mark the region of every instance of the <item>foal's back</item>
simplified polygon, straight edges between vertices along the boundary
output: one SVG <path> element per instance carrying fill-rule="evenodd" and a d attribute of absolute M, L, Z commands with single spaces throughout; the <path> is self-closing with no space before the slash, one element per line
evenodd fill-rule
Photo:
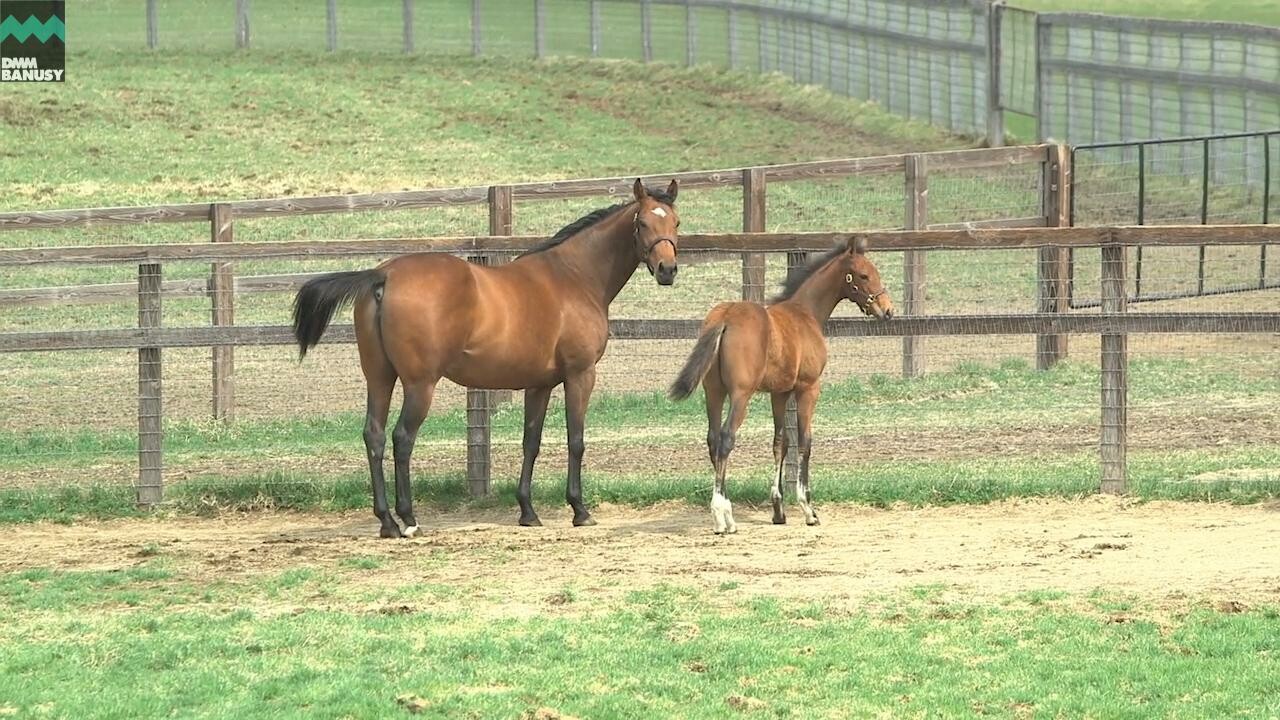
<path fill-rule="evenodd" d="M 720 341 L 719 362 L 711 368 L 726 389 L 743 388 L 751 391 L 788 392 L 800 384 L 816 383 L 826 364 L 826 348 L 821 329 L 811 314 L 795 303 L 786 301 L 766 306 L 746 301 L 725 303 L 714 307 L 704 323 L 704 328 L 724 324 L 725 330 Z"/>

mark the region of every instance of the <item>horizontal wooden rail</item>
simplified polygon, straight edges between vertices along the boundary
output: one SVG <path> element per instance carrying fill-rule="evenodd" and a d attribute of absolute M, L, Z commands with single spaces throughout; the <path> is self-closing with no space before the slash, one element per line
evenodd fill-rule
<path fill-rule="evenodd" d="M 1069 227 L 981 227 L 976 223 L 972 227 L 938 230 L 844 232 L 799 232 L 688 234 L 680 237 L 680 250 L 698 252 L 758 252 L 821 251 L 854 238 L 866 239 L 873 250 L 967 249 L 1008 249 L 1046 247 L 1099 247 L 1109 245 L 1250 245 L 1280 243 L 1280 225 Z M 538 236 L 464 236 L 363 240 L 83 246 L 72 247 L 0 249 L 0 266 L 22 266 L 52 264 L 107 264 L 182 261 L 228 261 L 258 259 L 298 259 L 328 257 L 386 256 L 428 251 L 468 254 L 523 252 L 545 238 Z"/>
<path fill-rule="evenodd" d="M 275 217 L 290 217 L 349 212 L 402 210 L 486 203 L 489 186 L 477 186 L 378 193 L 227 201 L 236 220 Z M 9 230 L 71 228 L 71 227 L 209 221 L 212 203 L 186 203 L 148 206 L 9 212 L 0 213 L 0 231 Z M 902 171 L 906 155 L 817 161 L 761 166 L 771 181 L 826 179 Z M 1037 163 L 1045 160 L 1048 144 L 1002 148 L 928 152 L 930 166 L 937 170 L 973 169 Z M 590 196 L 625 196 L 636 176 L 548 181 L 510 185 L 514 199 L 557 199 Z M 742 168 L 640 175 L 649 183 L 664 184 L 674 177 L 687 189 L 741 186 Z"/>
<path fill-rule="evenodd" d="M 1179 333 L 1280 333 L 1280 312 L 1257 313 L 1146 313 L 1057 315 L 1039 314 L 920 316 L 883 321 L 851 318 L 832 318 L 826 325 L 828 337 L 875 337 L 1056 334 Z M 0 333 L 0 352 L 196 347 L 293 345 L 296 341 L 291 326 L 221 326 L 174 328 L 133 328 L 12 333 Z M 622 340 L 696 339 L 702 322 L 695 319 L 615 319 L 610 321 L 611 337 Z M 355 342 L 352 325 L 331 325 L 323 339 L 326 344 Z"/>

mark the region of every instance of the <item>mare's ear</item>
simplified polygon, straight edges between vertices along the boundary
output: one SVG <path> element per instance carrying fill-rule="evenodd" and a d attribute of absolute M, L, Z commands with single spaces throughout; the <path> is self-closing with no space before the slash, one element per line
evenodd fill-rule
<path fill-rule="evenodd" d="M 672 204 L 674 204 L 678 195 L 678 182 L 676 179 L 672 179 L 667 189 L 667 193 L 670 197 Z"/>
<path fill-rule="evenodd" d="M 649 196 L 647 191 L 640 178 L 637 178 L 633 186 L 633 193 L 636 201 L 638 202 L 643 200 Z"/>
<path fill-rule="evenodd" d="M 866 238 L 861 235 L 857 235 L 849 239 L 847 247 L 848 251 L 853 254 L 864 254 L 867 252 L 868 244 Z"/>

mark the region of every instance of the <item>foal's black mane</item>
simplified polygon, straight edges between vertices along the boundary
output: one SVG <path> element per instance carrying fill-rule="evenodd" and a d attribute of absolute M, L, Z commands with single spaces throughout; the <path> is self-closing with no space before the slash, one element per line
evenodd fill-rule
<path fill-rule="evenodd" d="M 558 246 L 581 231 L 601 221 L 633 203 L 634 199 L 629 201 L 602 208 L 597 209 L 565 226 L 549 239 L 523 253 L 518 257 L 539 253 Z M 675 200 L 666 192 L 652 189 L 648 189 L 649 195 L 659 202 L 674 207 Z"/>
<path fill-rule="evenodd" d="M 810 277 L 842 253 L 846 251 L 848 246 L 844 243 L 840 243 L 819 257 L 811 261 L 804 266 L 792 269 L 789 273 L 781 292 L 770 299 L 768 304 L 775 304 L 790 299 Z"/>

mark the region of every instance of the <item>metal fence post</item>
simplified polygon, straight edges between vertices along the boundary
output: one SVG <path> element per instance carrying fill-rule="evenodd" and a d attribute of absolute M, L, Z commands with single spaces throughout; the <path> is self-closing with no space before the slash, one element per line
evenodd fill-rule
<path fill-rule="evenodd" d="M 156 49 L 158 45 L 158 29 L 157 0 L 147 0 L 146 7 L 146 29 L 147 45 L 149 49 Z"/>
<path fill-rule="evenodd" d="M 737 40 L 738 32 L 738 18 L 736 8 L 731 6 L 727 10 L 727 61 L 729 70 L 736 70 L 739 62 Z"/>
<path fill-rule="evenodd" d="M 535 59 L 543 59 L 546 55 L 546 33 L 545 0 L 534 0 L 534 41 Z"/>
<path fill-rule="evenodd" d="M 402 14 L 403 30 L 403 49 L 406 54 L 412 54 L 415 49 L 414 26 L 414 0 L 403 0 Z"/>
<path fill-rule="evenodd" d="M 599 57 L 601 48 L 601 26 L 599 0 L 590 0 L 589 7 L 589 26 L 590 48 L 591 58 Z"/>
<path fill-rule="evenodd" d="M 749 168 L 742 171 L 743 197 L 743 232 L 764 232 L 766 213 L 766 176 L 763 168 Z M 766 257 L 761 253 L 742 253 L 742 299 L 748 301 L 763 302 L 765 277 Z"/>
<path fill-rule="evenodd" d="M 468 388 L 466 392 L 466 475 L 469 491 L 472 496 L 484 496 L 489 494 L 491 487 L 491 390 Z M 489 265 L 489 257 L 485 255 L 478 255 L 467 258 L 470 262 L 482 265 Z"/>
<path fill-rule="evenodd" d="M 926 230 L 928 225 L 928 172 L 926 155 L 915 154 L 905 157 L 905 210 L 904 229 L 909 230 Z M 909 250 L 904 252 L 904 278 L 902 315 L 907 316 L 923 314 L 925 297 L 925 250 Z M 904 336 L 902 340 L 902 364 L 904 377 L 913 378 L 922 375 L 925 369 L 924 336 Z"/>
<path fill-rule="evenodd" d="M 326 5 L 326 29 L 327 51 L 332 52 L 337 51 L 338 43 L 337 0 L 327 0 Z"/>
<path fill-rule="evenodd" d="M 1043 167 L 1041 185 L 1043 210 L 1047 227 L 1064 227 L 1070 224 L 1069 215 L 1071 184 L 1070 151 L 1065 145 L 1056 145 L 1049 148 Z M 1056 246 L 1038 248 L 1037 312 L 1059 314 L 1068 312 L 1070 300 L 1068 282 L 1071 275 L 1070 256 L 1068 248 Z M 1064 334 L 1048 334 L 1036 336 L 1036 361 L 1038 370 L 1046 370 L 1068 356 L 1068 336 Z"/>
<path fill-rule="evenodd" d="M 686 41 L 685 64 L 688 67 L 695 65 L 697 60 L 697 19 L 694 7 L 689 0 L 685 0 L 685 33 Z"/>
<path fill-rule="evenodd" d="M 998 0 L 988 5 L 986 14 L 987 26 L 987 142 L 989 147 L 1002 147 L 1005 142 L 1004 116 L 1001 100 L 1001 78 L 1000 69 L 1002 53 L 1000 28 L 1003 0 Z"/>
<path fill-rule="evenodd" d="M 136 501 L 141 506 L 152 506 L 162 501 L 163 489 L 162 368 L 162 350 L 158 347 L 146 347 L 138 349 L 138 433 L 139 473 L 136 488 Z M 138 324 L 140 329 L 158 328 L 161 324 L 161 291 L 162 269 L 160 264 L 145 263 L 138 265 Z"/>
<path fill-rule="evenodd" d="M 482 52 L 482 23 L 481 0 L 471 0 L 471 51 L 473 56 L 479 56 Z"/>
<path fill-rule="evenodd" d="M 234 419 L 234 345 L 212 347 L 212 411 L 214 419 L 230 422 Z M 212 301 L 212 325 L 217 326 L 234 326 L 234 275 L 232 262 L 214 262 L 211 267 L 210 290 Z M 234 230 L 232 208 L 227 204 L 215 204 L 210 207 L 211 241 L 215 243 L 231 243 L 234 238 Z"/>
<path fill-rule="evenodd" d="M 1127 333 L 1104 333 L 1101 337 L 1101 421 L 1100 436 L 1101 492 L 1115 494 L 1127 493 Z M 1112 244 L 1102 247 L 1101 276 L 1101 309 L 1104 314 L 1127 313 L 1126 276 L 1127 250 L 1123 245 Z"/>
<path fill-rule="evenodd" d="M 646 63 L 652 62 L 653 58 L 652 43 L 652 25 L 651 4 L 650 0 L 641 0 L 640 6 L 641 12 L 642 56 L 643 61 Z"/>
<path fill-rule="evenodd" d="M 236 14 L 235 21 L 235 44 L 237 49 L 248 49 L 251 45 L 250 20 L 250 8 L 249 4 L 250 0 L 236 0 L 235 7 Z"/>

